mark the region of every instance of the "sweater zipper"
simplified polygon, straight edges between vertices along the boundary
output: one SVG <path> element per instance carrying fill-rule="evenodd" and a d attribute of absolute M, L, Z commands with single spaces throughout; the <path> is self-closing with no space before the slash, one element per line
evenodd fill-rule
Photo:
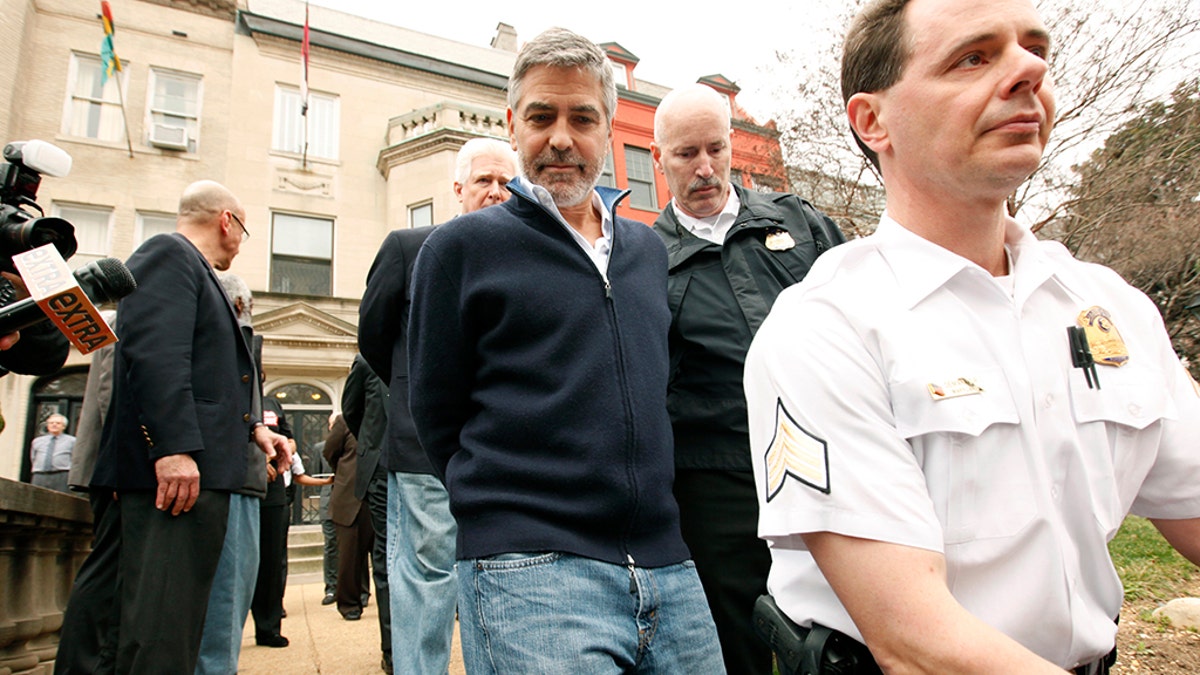
<path fill-rule="evenodd" d="M 635 434 L 632 427 L 634 418 L 628 394 L 628 381 L 623 354 L 623 346 L 621 338 L 620 327 L 612 294 L 611 282 L 606 274 L 602 276 L 613 335 L 619 385 L 622 393 L 622 401 L 625 420 L 625 461 L 629 492 L 629 515 L 622 543 L 622 550 L 625 554 L 631 574 L 631 589 L 636 588 L 633 576 L 633 559 L 628 549 L 629 533 L 633 527 L 638 509 L 637 500 L 636 473 L 634 465 L 635 446 L 634 441 Z M 614 247 L 610 251 L 610 261 L 615 252 L 615 240 Z"/>

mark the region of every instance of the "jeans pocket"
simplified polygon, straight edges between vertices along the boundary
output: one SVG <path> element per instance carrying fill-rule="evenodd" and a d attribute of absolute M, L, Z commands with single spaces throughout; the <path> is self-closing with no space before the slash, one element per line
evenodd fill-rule
<path fill-rule="evenodd" d="M 473 560 L 473 565 L 479 572 L 497 572 L 530 568 L 554 563 L 563 556 L 558 552 L 517 552 L 515 553 L 505 553 Z"/>

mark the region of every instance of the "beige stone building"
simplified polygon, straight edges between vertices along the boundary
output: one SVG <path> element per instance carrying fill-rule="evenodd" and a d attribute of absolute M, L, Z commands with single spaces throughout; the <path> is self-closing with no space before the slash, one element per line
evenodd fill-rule
<path fill-rule="evenodd" d="M 502 23 L 491 46 L 468 45 L 312 6 L 308 115 L 300 115 L 302 72 L 300 46 L 306 9 L 302 0 L 110 0 L 116 26 L 115 47 L 124 69 L 102 85 L 100 2 L 88 0 L 0 0 L 0 141 L 44 139 L 67 151 L 75 162 L 69 177 L 44 179 L 37 200 L 47 213 L 73 222 L 79 244 L 73 267 L 107 255 L 125 260 L 148 236 L 173 229 L 178 196 L 188 183 L 211 178 L 231 187 L 246 205 L 249 236 L 232 267 L 255 292 L 254 325 L 263 338 L 268 393 L 284 402 L 311 473 L 322 470 L 310 451 L 324 436 L 326 416 L 337 407 L 344 378 L 356 349 L 357 312 L 368 269 L 383 238 L 392 229 L 444 221 L 459 213 L 451 185 L 455 153 L 467 139 L 483 135 L 506 138 L 504 88 L 515 57 L 517 35 Z M 54 377 L 38 378 L 10 375 L 0 378 L 0 404 L 7 425 L 0 437 L 0 477 L 19 479 L 28 476 L 27 445 L 50 412 L 63 412 L 76 424 L 88 359 L 73 352 L 66 368 Z M 640 107 L 646 132 L 654 107 L 666 90 L 632 78 L 636 57 L 621 53 L 622 103 Z M 618 169 L 605 175 L 623 186 L 632 174 L 615 147 Z M 666 188 L 650 175 L 648 191 L 665 205 Z"/>

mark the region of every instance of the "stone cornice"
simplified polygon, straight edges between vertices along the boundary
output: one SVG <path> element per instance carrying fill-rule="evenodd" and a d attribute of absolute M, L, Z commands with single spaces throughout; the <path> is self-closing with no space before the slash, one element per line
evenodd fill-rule
<path fill-rule="evenodd" d="M 142 0 L 150 3 L 222 19 L 232 20 L 236 17 L 238 9 L 236 0 Z"/>
<path fill-rule="evenodd" d="M 493 88 L 503 90 L 507 85 L 507 77 L 455 63 L 444 61 L 430 57 L 323 31 L 310 29 L 310 45 L 358 56 Z M 260 34 L 279 37 L 297 42 L 301 42 L 303 35 L 303 26 L 256 14 L 246 11 L 238 11 L 238 18 L 243 27 L 252 37 Z"/>
<path fill-rule="evenodd" d="M 733 128 L 742 130 L 752 134 L 761 136 L 776 140 L 780 137 L 780 133 L 777 129 L 760 125 L 740 119 L 734 119 L 730 121 Z"/>

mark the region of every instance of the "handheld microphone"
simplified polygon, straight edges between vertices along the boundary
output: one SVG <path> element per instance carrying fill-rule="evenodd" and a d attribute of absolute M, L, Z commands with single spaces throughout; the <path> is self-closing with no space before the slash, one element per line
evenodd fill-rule
<path fill-rule="evenodd" d="M 12 257 L 30 293 L 30 297 L 0 308 L 0 334 L 10 333 L 49 319 L 83 355 L 109 344 L 115 343 L 117 338 L 92 301 L 101 304 L 122 298 L 136 289 L 136 281 L 126 266 L 116 258 L 104 258 L 84 265 L 72 274 L 55 247 L 49 244 Z"/>

